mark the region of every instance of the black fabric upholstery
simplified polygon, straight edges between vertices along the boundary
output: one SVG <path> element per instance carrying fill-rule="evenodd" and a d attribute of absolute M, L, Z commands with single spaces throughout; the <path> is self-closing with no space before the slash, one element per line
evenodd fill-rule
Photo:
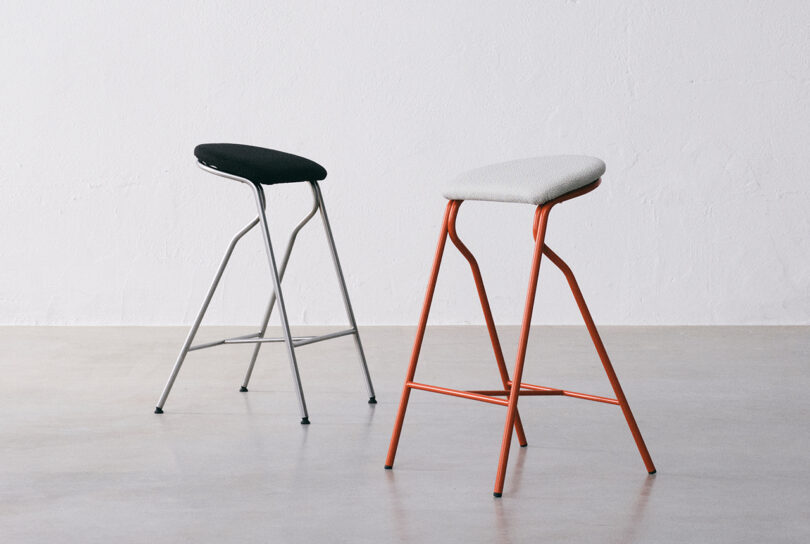
<path fill-rule="evenodd" d="M 327 174 L 326 170 L 320 165 L 306 158 L 283 152 L 259 147 L 238 144 L 218 143 L 198 145 L 193 151 L 199 162 L 208 167 L 262 184 L 272 184 L 323 180 Z"/>

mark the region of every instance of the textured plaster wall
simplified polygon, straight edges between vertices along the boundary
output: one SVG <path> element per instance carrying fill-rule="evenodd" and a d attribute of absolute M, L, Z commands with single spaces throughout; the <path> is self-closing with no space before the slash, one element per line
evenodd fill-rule
<path fill-rule="evenodd" d="M 323 163 L 330 174 L 323 187 L 360 324 L 414 324 L 418 316 L 443 207 L 439 186 L 456 172 L 491 162 L 550 153 L 587 153 L 603 158 L 609 167 L 601 189 L 553 211 L 548 241 L 575 269 L 598 322 L 606 324 L 808 324 L 810 316 L 810 2 L 599 1 L 431 2 L 0 2 L 0 322 L 4 324 L 180 324 L 192 319 L 230 235 L 251 218 L 253 203 L 246 187 L 203 173 L 194 166 L 192 147 L 206 141 L 236 141 L 298 152 Z M 466 203 L 459 217 L 459 233 L 479 258 L 498 323 L 519 322 L 531 253 L 531 206 Z M 286 282 L 289 312 L 294 323 L 342 323 L 342 308 L 319 224 L 302 233 Z M 256 323 L 270 287 L 259 237 L 253 232 L 238 250 L 212 307 L 209 323 Z M 433 323 L 482 323 L 467 263 L 451 251 L 443 267 L 433 314 Z M 579 323 L 577 313 L 559 273 L 545 263 L 535 318 L 538 323 Z M 270 190 L 272 220 L 278 247 L 310 203 L 305 185 Z"/>

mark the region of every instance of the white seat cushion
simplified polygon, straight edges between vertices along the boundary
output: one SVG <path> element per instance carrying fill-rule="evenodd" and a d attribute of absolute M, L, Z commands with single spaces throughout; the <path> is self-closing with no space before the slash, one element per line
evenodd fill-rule
<path fill-rule="evenodd" d="M 574 155 L 562 155 L 531 158 L 495 164 L 469 171 L 457 177 L 445 187 L 443 196 L 450 200 L 476 200 L 523 203 L 539 205 L 595 182 L 604 174 L 606 167 L 603 161 L 594 157 Z"/>

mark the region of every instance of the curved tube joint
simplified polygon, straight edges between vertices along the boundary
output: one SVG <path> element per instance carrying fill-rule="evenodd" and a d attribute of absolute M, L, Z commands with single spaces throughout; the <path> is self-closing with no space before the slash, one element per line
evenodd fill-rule
<path fill-rule="evenodd" d="M 639 451 L 648 473 L 654 474 L 656 469 L 642 436 L 606 350 L 577 281 L 570 267 L 550 248 L 544 245 L 543 252 L 555 266 L 561 270 L 565 276 L 599 357 L 623 414 Z"/>
<path fill-rule="evenodd" d="M 472 272 L 494 353 L 498 369 L 502 382 L 505 391 L 509 389 L 509 376 L 502 349 L 497 332 L 479 266 L 471 252 L 459 238 L 456 229 L 456 221 L 459 209 L 463 201 L 451 201 L 447 222 L 448 236 L 459 251 L 468 261 Z M 515 429 L 519 444 L 524 448 L 527 444 L 525 434 L 519 412 L 515 418 Z"/>
<path fill-rule="evenodd" d="M 355 345 L 359 355 L 361 370 L 363 375 L 370 404 L 376 404 L 376 396 L 362 345 L 344 276 L 340 263 L 335 243 L 320 187 L 317 181 L 310 182 L 313 195 L 318 204 L 327 241 L 332 258 L 343 300 L 345 309 L 350 326 L 355 331 L 353 335 Z"/>
<path fill-rule="evenodd" d="M 319 207 L 317 198 L 313 196 L 313 203 L 310 211 L 297 225 L 291 232 L 279 271 L 279 281 L 283 280 L 291 254 L 292 249 L 299 233 L 304 226 L 309 222 L 318 210 Z M 272 312 L 276 302 L 276 294 L 274 290 L 268 303 L 262 322 L 258 336 L 260 338 L 264 337 Z M 250 362 L 242 385 L 242 389 L 247 389 L 262 343 L 257 343 L 253 350 Z"/>
<path fill-rule="evenodd" d="M 260 216 L 258 216 L 236 233 L 230 242 L 222 259 L 204 300 L 187 336 L 156 406 L 155 413 L 161 413 L 184 361 L 191 347 L 193 341 L 220 281 L 226 267 L 239 240 L 260 222 Z M 198 163 L 199 167 L 204 170 L 240 181 L 251 183 L 247 180 L 224 174 Z"/>
<path fill-rule="evenodd" d="M 288 354 L 291 370 L 298 399 L 301 418 L 308 423 L 308 414 L 294 349 L 294 344 L 287 316 L 286 309 L 281 289 L 280 279 L 270 236 L 268 223 L 264 207 L 265 198 L 263 189 L 259 184 L 249 183 L 257 203 L 261 229 L 265 244 L 274 289 L 277 301 L 282 329 Z"/>

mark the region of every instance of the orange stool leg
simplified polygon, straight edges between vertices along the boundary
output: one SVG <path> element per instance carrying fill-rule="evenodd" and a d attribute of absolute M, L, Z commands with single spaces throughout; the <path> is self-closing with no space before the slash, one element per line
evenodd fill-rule
<path fill-rule="evenodd" d="M 508 405 L 499 463 L 493 495 L 497 497 L 502 496 L 511 442 L 513 428 L 517 413 L 517 406 L 520 394 L 522 376 L 531 325 L 531 319 L 533 311 L 545 236 L 549 213 L 554 204 L 554 202 L 538 207 L 535 221 L 538 225 L 533 258 L 519 342 Z"/>
<path fill-rule="evenodd" d="M 456 201 L 455 206 L 451 208 L 448 223 L 448 233 L 451 240 L 463 256 L 468 260 L 475 282 L 497 364 L 502 381 L 504 390 L 509 390 L 510 381 L 499 339 L 492 315 L 479 266 L 476 260 L 470 251 L 459 238 L 456 231 L 456 218 L 462 201 Z M 519 413 L 516 413 L 515 422 L 515 428 L 519 443 L 521 447 L 527 446 L 527 442 Z"/>
<path fill-rule="evenodd" d="M 543 251 L 552 263 L 556 265 L 563 273 L 567 280 L 603 366 L 629 427 L 647 470 L 649 474 L 654 474 L 656 470 L 650 455 L 609 358 L 603 343 L 588 309 L 581 291 L 570 267 L 556 254 L 548 246 L 544 246 Z"/>
<path fill-rule="evenodd" d="M 424 336 L 441 263 L 448 232 L 448 222 L 451 210 L 455 206 L 452 200 L 447 206 L 442 222 L 441 229 L 424 303 L 413 348 L 408 370 L 394 427 L 385 464 L 385 469 L 392 469 L 410 395 L 410 388 L 408 384 L 413 381 Z"/>

